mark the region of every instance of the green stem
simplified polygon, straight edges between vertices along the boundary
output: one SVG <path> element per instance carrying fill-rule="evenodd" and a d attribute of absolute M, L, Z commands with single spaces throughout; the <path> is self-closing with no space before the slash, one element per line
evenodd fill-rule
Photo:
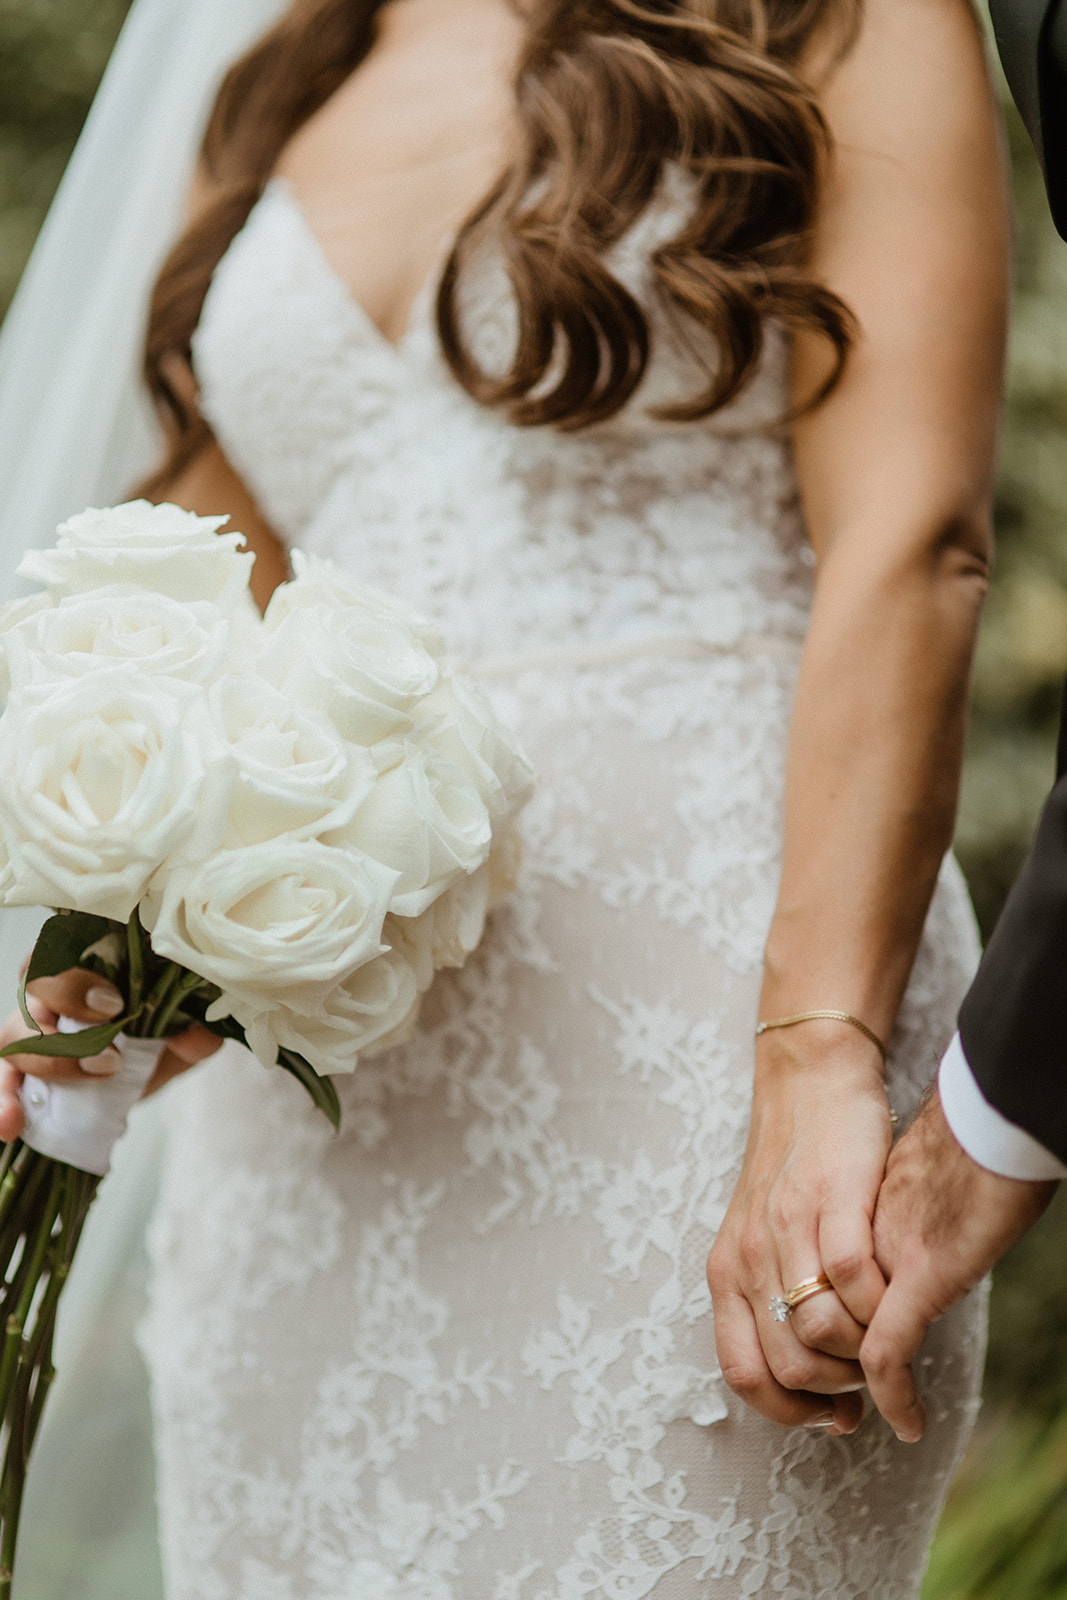
<path fill-rule="evenodd" d="M 58 1302 L 65 1286 L 80 1238 L 99 1184 L 97 1177 L 72 1168 L 68 1170 L 68 1186 L 61 1212 L 61 1230 L 55 1242 L 54 1261 L 46 1291 L 36 1315 L 34 1329 L 30 1342 L 29 1355 L 36 1378 L 27 1421 L 25 1451 L 27 1463 L 39 1425 L 48 1391 L 55 1374 L 51 1356 Z"/>
<path fill-rule="evenodd" d="M 130 1014 L 136 1014 L 140 1007 L 144 976 L 144 952 L 142 938 L 142 931 L 136 907 L 126 925 L 126 936 L 128 967 L 129 1004 L 128 1009 Z"/>
<path fill-rule="evenodd" d="M 0 1480 L 0 1514 L 3 1524 L 3 1548 L 0 1552 L 0 1565 L 6 1570 L 13 1570 L 21 1508 L 29 1454 L 27 1434 L 29 1415 L 29 1393 L 33 1370 L 29 1360 L 24 1360 L 20 1365 L 13 1394 L 2 1480 Z"/>
<path fill-rule="evenodd" d="M 46 1165 L 52 1168 L 47 1199 L 35 1223 L 33 1233 L 27 1232 L 25 1255 L 19 1266 L 16 1283 L 17 1302 L 6 1318 L 2 1357 L 0 1357 L 0 1416 L 8 1420 L 12 1386 L 16 1376 L 19 1355 L 26 1324 L 38 1286 L 65 1188 L 64 1170 L 61 1164 L 45 1158 Z M 10 1306 L 10 1290 L 6 1299 Z M 9 1438 L 8 1451 L 10 1456 L 11 1443 Z M 0 1552 L 0 1567 L 4 1559 Z"/>
<path fill-rule="evenodd" d="M 19 1141 L 14 1141 L 19 1146 L 0 1185 L 0 1235 L 8 1224 L 8 1219 L 21 1208 L 19 1203 L 30 1179 L 38 1168 L 33 1151 Z"/>
<path fill-rule="evenodd" d="M 20 1139 L 16 1139 L 3 1146 L 0 1152 L 0 1186 L 5 1182 L 18 1154 L 24 1148 Z"/>
<path fill-rule="evenodd" d="M 28 1462 L 36 1439 L 45 1406 L 56 1372 L 52 1359 L 53 1328 L 49 1330 L 47 1347 L 42 1353 L 26 1429 L 26 1453 Z"/>
<path fill-rule="evenodd" d="M 10 1518 L 6 1506 L 0 1506 L 0 1525 L 2 1525 L 2 1540 L 0 1540 L 0 1600 L 11 1600 L 15 1547 L 18 1531 L 18 1514 Z"/>
<path fill-rule="evenodd" d="M 6 1394 L 15 1372 L 23 1331 L 16 1317 L 12 1314 L 6 1319 L 0 1363 L 0 1386 Z"/>
<path fill-rule="evenodd" d="M 22 1167 L 23 1180 L 15 1194 L 9 1213 L 0 1227 L 0 1271 L 3 1281 L 0 1290 L 0 1315 L 9 1308 L 12 1298 L 17 1296 L 28 1265 L 28 1248 L 27 1239 L 35 1227 L 41 1194 L 47 1184 L 50 1168 L 55 1166 L 54 1162 L 27 1147 L 24 1153 L 27 1158 Z M 23 1245 L 23 1252 L 13 1277 L 8 1277 L 11 1260 L 20 1241 Z"/>
<path fill-rule="evenodd" d="M 185 969 L 174 963 L 168 963 L 164 970 L 144 1000 L 141 1022 L 137 1029 L 137 1037 L 160 1037 L 156 1025 L 161 1009 L 167 1007 L 173 990 L 183 977 Z"/>
<path fill-rule="evenodd" d="M 16 1171 L 10 1171 L 0 1185 L 0 1240 L 6 1244 L 6 1236 L 9 1230 L 9 1219 L 16 1208 L 20 1190 L 26 1187 L 25 1175 Z M 16 1221 L 10 1227 L 12 1245 L 21 1234 Z M 0 1265 L 0 1274 L 6 1271 L 7 1263 L 10 1259 L 10 1251 Z"/>
<path fill-rule="evenodd" d="M 26 1391 L 19 1405 L 19 1389 L 16 1385 L 9 1448 L 9 1456 L 15 1435 L 15 1422 L 20 1424 L 23 1434 L 23 1447 L 17 1459 L 24 1474 L 28 1466 L 30 1451 L 44 1402 L 44 1396 L 37 1397 L 41 1370 L 51 1364 L 51 1347 L 58 1304 L 69 1270 L 65 1262 L 57 1261 L 50 1273 L 45 1291 L 35 1316 L 32 1333 L 24 1343 L 21 1366 L 26 1373 Z M 33 1386 L 32 1401 L 29 1392 L 31 1382 Z"/>
<path fill-rule="evenodd" d="M 164 1002 L 158 1006 L 149 1024 L 150 1032 L 149 1036 L 155 1038 L 164 1038 L 167 1033 L 174 1016 L 187 996 L 200 985 L 202 981 L 197 974 L 185 971 L 179 967 L 175 967 L 174 971 L 180 974 L 178 981 L 172 986 Z"/>
<path fill-rule="evenodd" d="M 51 1355 L 58 1304 L 99 1180 L 73 1167 L 44 1158 L 37 1158 L 47 1177 L 47 1198 L 25 1233 L 25 1254 L 16 1275 L 17 1283 L 7 1285 L 7 1302 L 17 1291 L 18 1303 L 8 1319 L 0 1370 L 0 1417 L 6 1425 L 7 1438 L 0 1484 L 0 1600 L 10 1600 L 18 1529 L 28 1463 L 55 1371 Z M 32 1313 L 32 1327 L 26 1327 Z"/>

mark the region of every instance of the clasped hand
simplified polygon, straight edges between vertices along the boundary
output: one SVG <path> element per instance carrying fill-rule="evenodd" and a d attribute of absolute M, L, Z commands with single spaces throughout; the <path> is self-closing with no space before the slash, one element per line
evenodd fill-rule
<path fill-rule="evenodd" d="M 801 1040 L 788 1035 L 770 1035 L 758 1044 L 753 1119 L 741 1176 L 708 1262 L 719 1360 L 725 1382 L 763 1416 L 787 1426 L 822 1426 L 832 1433 L 851 1433 L 862 1419 L 864 1376 L 859 1357 L 864 1335 L 887 1285 L 873 1254 L 872 1219 L 891 1141 L 891 1121 L 875 1050 L 864 1042 L 838 1038 L 835 1031 L 829 1037 Z M 770 1303 L 798 1284 L 825 1276 L 834 1287 L 799 1304 L 786 1321 L 776 1321 Z"/>
<path fill-rule="evenodd" d="M 112 1020 L 123 1011 L 123 999 L 117 990 L 103 978 L 84 970 L 72 970 L 56 977 L 38 979 L 28 987 L 27 1006 L 43 1033 L 55 1033 L 62 1015 L 86 1027 Z M 19 1095 L 25 1076 L 32 1076 L 54 1082 L 76 1082 L 111 1076 L 121 1064 L 117 1048 L 110 1047 L 97 1056 L 79 1061 L 70 1058 L 17 1055 L 0 1059 L 0 1141 L 8 1142 L 20 1136 L 26 1122 Z M 169 1038 L 145 1093 L 150 1094 L 178 1074 L 218 1050 L 220 1039 L 198 1024 Z M 30 1032 L 20 1011 L 15 1009 L 0 1028 L 0 1048 L 23 1038 Z"/>
<path fill-rule="evenodd" d="M 910 1369 L 930 1325 L 970 1290 L 1043 1210 L 1056 1186 L 997 1177 L 976 1165 L 954 1141 L 935 1094 L 890 1154 L 891 1121 L 878 1061 L 860 1044 L 833 1041 L 815 1055 L 812 1041 L 775 1040 L 759 1046 L 753 1118 L 742 1174 L 708 1262 L 720 1366 L 726 1383 L 761 1415 L 786 1426 L 822 1426 L 830 1434 L 851 1433 L 863 1418 L 863 1387 L 902 1441 L 915 1442 L 925 1430 L 925 1414 Z M 785 1321 L 776 1321 L 770 1303 L 802 1282 L 826 1277 L 832 1287 L 798 1304 Z"/>

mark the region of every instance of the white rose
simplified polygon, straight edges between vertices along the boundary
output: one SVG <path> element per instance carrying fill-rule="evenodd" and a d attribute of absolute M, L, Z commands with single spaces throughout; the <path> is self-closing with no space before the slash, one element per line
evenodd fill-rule
<path fill-rule="evenodd" d="M 145 918 L 156 952 L 192 970 L 224 991 L 208 1015 L 214 1020 L 232 1013 L 245 1028 L 276 1004 L 313 1015 L 331 988 L 383 950 L 382 926 L 397 874 L 375 861 L 315 841 L 286 838 L 219 852 L 200 866 L 172 872 L 161 896 L 146 903 Z"/>
<path fill-rule="evenodd" d="M 488 858 L 492 834 L 489 811 L 464 773 L 436 751 L 408 743 L 401 762 L 379 776 L 371 792 L 348 825 L 333 836 L 395 869 L 398 877 L 390 908 L 399 916 L 418 916 L 461 876 L 475 872 Z"/>
<path fill-rule="evenodd" d="M 402 917 L 389 913 L 383 927 L 383 940 L 392 950 L 401 955 L 413 973 L 417 990 L 420 995 L 430 988 L 436 971 L 433 960 L 433 907 L 417 917 Z"/>
<path fill-rule="evenodd" d="M 45 584 L 54 600 L 116 584 L 130 584 L 183 601 L 208 600 L 229 610 L 246 590 L 255 556 L 242 550 L 244 541 L 240 533 L 218 534 L 228 517 L 202 518 L 169 504 L 154 505 L 141 499 L 113 508 L 87 510 L 60 525 L 55 549 L 28 552 L 18 569 L 19 575 Z"/>
<path fill-rule="evenodd" d="M 0 637 L 42 611 L 50 608 L 53 602 L 47 594 L 35 593 L 28 596 L 20 597 L 10 601 L 0 607 Z"/>
<path fill-rule="evenodd" d="M 460 880 L 427 911 L 426 916 L 432 918 L 432 936 L 431 951 L 434 968 L 460 968 L 481 942 L 490 901 L 490 871 L 487 864 L 473 874 Z"/>
<path fill-rule="evenodd" d="M 227 615 L 230 628 L 230 644 L 226 664 L 227 670 L 236 673 L 254 672 L 256 660 L 262 645 L 264 636 L 261 614 L 250 592 L 246 592 Z"/>
<path fill-rule="evenodd" d="M 0 708 L 5 704 L 11 687 L 6 655 L 2 647 L 5 635 L 24 622 L 51 607 L 52 601 L 47 594 L 37 593 L 10 601 L 0 608 Z"/>
<path fill-rule="evenodd" d="M 429 988 L 437 971 L 443 968 L 460 968 L 481 942 L 490 905 L 491 875 L 488 863 L 469 876 L 463 876 L 418 917 L 390 915 L 386 920 L 382 938 L 397 952 L 402 955 L 412 971 L 420 994 Z"/>
<path fill-rule="evenodd" d="M 439 656 L 444 653 L 444 642 L 437 627 L 404 601 L 360 584 L 328 561 L 295 549 L 290 554 L 295 577 L 274 590 L 263 621 L 270 632 L 295 610 L 319 606 L 335 609 L 351 608 L 393 623 L 405 629 L 432 655 Z"/>
<path fill-rule="evenodd" d="M 373 787 L 377 769 L 367 752 L 342 740 L 328 719 L 295 705 L 256 676 L 222 677 L 209 690 L 209 701 L 221 739 L 235 759 L 237 775 L 230 801 L 228 845 L 249 845 L 286 834 L 309 835 L 347 824 Z"/>
<path fill-rule="evenodd" d="M 351 1074 L 360 1054 L 376 1054 L 408 1039 L 418 1014 L 420 996 L 411 967 L 400 951 L 388 950 L 362 966 L 328 992 L 314 1015 L 301 1014 L 278 1006 L 256 1018 L 248 1029 L 248 1044 L 261 1061 L 272 1063 L 283 1046 L 303 1056 L 321 1075 Z"/>
<path fill-rule="evenodd" d="M 10 860 L 4 887 L 5 904 L 51 905 L 126 921 L 156 872 L 198 833 L 207 848 L 225 816 L 226 769 L 204 750 L 197 729 L 206 719 L 206 708 L 197 690 L 180 682 L 156 678 L 149 688 L 131 688 L 128 674 L 106 671 L 81 681 L 13 691 L 0 724 L 0 822 Z"/>
<path fill-rule="evenodd" d="M 83 676 L 108 667 L 128 668 L 139 675 L 162 676 L 202 684 L 214 677 L 230 645 L 230 629 L 220 608 L 206 602 L 183 603 L 141 590 L 125 587 L 100 590 L 88 596 L 68 597 L 18 623 L 0 638 L 14 688 Z"/>
<path fill-rule="evenodd" d="M 433 690 L 440 676 L 437 662 L 403 623 L 353 607 L 314 606 L 289 612 L 273 630 L 258 659 L 258 671 L 293 702 L 327 713 L 344 738 L 366 747 L 387 738 L 403 737 L 412 725 L 411 712 L 419 700 Z"/>
<path fill-rule="evenodd" d="M 529 798 L 534 784 L 534 772 L 510 731 L 497 715 L 483 689 L 460 675 L 444 675 L 432 694 L 423 699 L 416 710 L 413 738 L 436 749 L 468 775 L 496 822 L 515 813 Z"/>
<path fill-rule="evenodd" d="M 491 909 L 513 892 L 518 881 L 522 855 L 521 836 L 513 820 L 495 831 L 493 844 L 487 865 L 489 878 L 489 905 Z"/>

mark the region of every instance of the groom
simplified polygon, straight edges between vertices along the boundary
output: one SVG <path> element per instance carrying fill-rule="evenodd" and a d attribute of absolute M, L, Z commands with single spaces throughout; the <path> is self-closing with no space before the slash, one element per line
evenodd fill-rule
<path fill-rule="evenodd" d="M 937 1090 L 891 1155 L 874 1219 L 875 1253 L 890 1284 L 864 1338 L 860 1357 L 874 1402 L 904 1440 L 919 1438 L 925 1421 L 909 1367 L 930 1324 L 973 1286 L 1044 1209 L 1058 1179 L 1067 1178 L 1067 707 L 1058 750 L 1058 777 L 1041 819 L 1035 843 L 1004 910 L 959 1018 L 959 1030 L 941 1064 Z M 1042 159 L 1051 208 L 1059 233 L 1067 239 L 1067 0 L 989 0 L 995 35 L 1010 86 Z"/>

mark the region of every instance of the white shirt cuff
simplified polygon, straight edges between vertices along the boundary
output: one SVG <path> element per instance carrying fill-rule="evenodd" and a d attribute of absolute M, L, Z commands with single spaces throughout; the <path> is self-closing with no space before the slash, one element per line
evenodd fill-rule
<path fill-rule="evenodd" d="M 975 1079 L 957 1032 L 941 1061 L 938 1084 L 943 1112 L 953 1134 L 968 1155 L 979 1165 L 1002 1176 L 1027 1181 L 1061 1180 L 1067 1177 L 1067 1167 L 1030 1134 L 1007 1119 L 986 1100 Z"/>

